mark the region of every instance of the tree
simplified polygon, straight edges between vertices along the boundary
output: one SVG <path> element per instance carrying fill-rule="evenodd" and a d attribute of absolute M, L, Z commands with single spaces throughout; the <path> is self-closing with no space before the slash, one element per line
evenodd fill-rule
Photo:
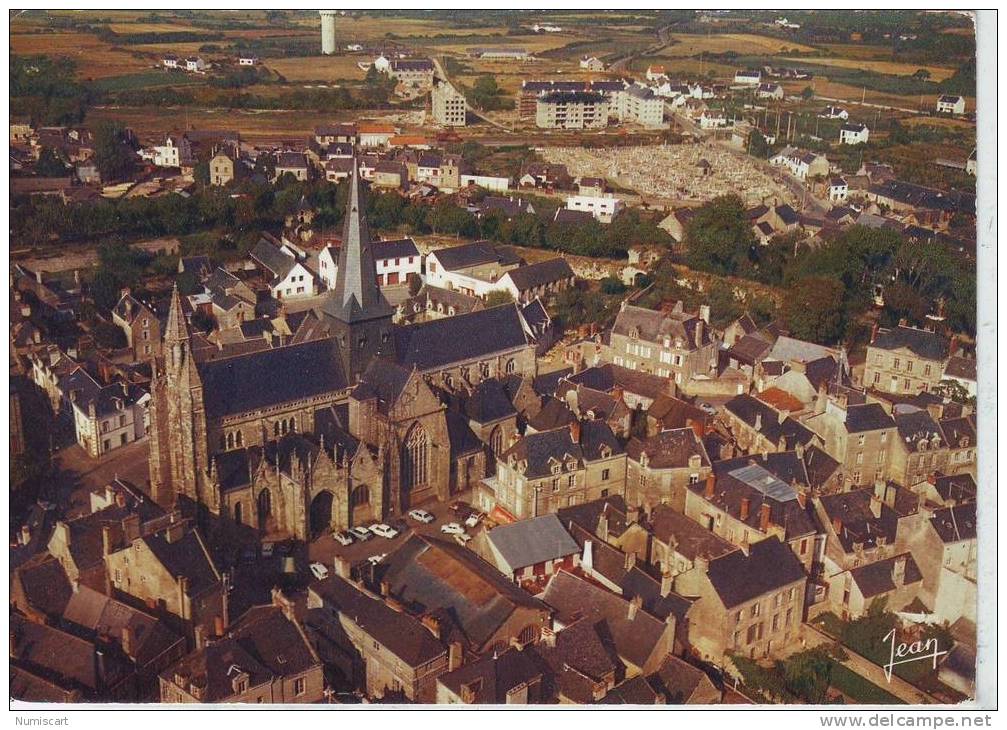
<path fill-rule="evenodd" d="M 64 177 L 67 173 L 67 168 L 63 161 L 54 149 L 49 147 L 44 147 L 40 153 L 39 159 L 36 163 L 35 168 L 36 173 L 42 177 Z"/>
<path fill-rule="evenodd" d="M 603 293 L 610 295 L 619 295 L 624 293 L 627 288 L 619 279 L 613 276 L 607 276 L 600 281 L 600 288 Z"/>
<path fill-rule="evenodd" d="M 798 280 L 790 289 L 783 305 L 783 313 L 792 335 L 799 339 L 823 343 L 836 343 L 841 337 L 844 330 L 843 306 L 844 290 L 842 283 L 831 278 L 815 276 Z"/>
<path fill-rule="evenodd" d="M 748 223 L 743 201 L 736 195 L 719 196 L 699 208 L 687 227 L 685 234 L 685 243 L 687 248 L 686 261 L 690 267 L 721 275 L 733 275 L 747 255 L 749 250 L 755 243 L 755 237 Z"/>
<path fill-rule="evenodd" d="M 485 298 L 485 303 L 487 308 L 501 305 L 514 303 L 515 300 L 510 291 L 502 289 L 490 291 Z"/>
<path fill-rule="evenodd" d="M 914 72 L 912 78 L 920 80 L 929 80 L 931 77 L 931 73 L 927 70 L 921 68 Z"/>
<path fill-rule="evenodd" d="M 126 178 L 133 172 L 135 155 L 125 142 L 125 131 L 121 124 L 109 121 L 99 124 L 95 132 L 95 156 L 101 178 L 106 181 L 118 181 Z"/>
<path fill-rule="evenodd" d="M 801 93 L 801 97 L 806 101 L 809 101 L 814 98 L 815 93 L 812 87 L 808 86 L 803 89 Z"/>

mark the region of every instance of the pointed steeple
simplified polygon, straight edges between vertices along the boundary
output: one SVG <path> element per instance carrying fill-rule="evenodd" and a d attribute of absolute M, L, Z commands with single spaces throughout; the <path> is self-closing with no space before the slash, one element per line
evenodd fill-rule
<path fill-rule="evenodd" d="M 350 188 L 344 220 L 335 286 L 323 308 L 325 312 L 346 323 L 391 315 L 392 309 L 378 287 L 376 267 L 369 232 L 366 221 L 366 199 L 360 178 L 357 160 L 353 157 Z"/>
<path fill-rule="evenodd" d="M 173 289 L 167 322 L 164 337 L 165 342 L 169 345 L 181 343 L 188 343 L 189 339 L 189 333 L 184 312 L 182 308 L 179 291 L 176 283 Z"/>

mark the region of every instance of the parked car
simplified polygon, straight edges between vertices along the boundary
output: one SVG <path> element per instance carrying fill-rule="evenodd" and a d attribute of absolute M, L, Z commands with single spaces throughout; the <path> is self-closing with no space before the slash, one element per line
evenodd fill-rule
<path fill-rule="evenodd" d="M 481 512 L 474 512 L 465 519 L 465 525 L 468 527 L 473 528 L 477 526 L 482 520 L 486 516 Z"/>
<path fill-rule="evenodd" d="M 353 543 L 354 539 L 353 535 L 350 532 L 338 530 L 333 533 L 333 537 L 341 546 L 347 546 Z"/>
<path fill-rule="evenodd" d="M 464 546 L 472 539 L 472 536 L 465 533 L 455 534 L 453 536 L 454 539 L 459 545 Z"/>
<path fill-rule="evenodd" d="M 315 578 L 322 580 L 328 577 L 328 569 L 322 563 L 316 562 L 310 563 L 310 569 Z"/>
<path fill-rule="evenodd" d="M 369 530 L 374 534 L 388 539 L 392 539 L 398 536 L 399 532 L 387 524 L 379 523 L 380 524 L 370 525 Z"/>
<path fill-rule="evenodd" d="M 413 509 L 408 514 L 409 517 L 423 524 L 428 524 L 434 521 L 435 517 L 430 513 L 421 509 Z"/>
<path fill-rule="evenodd" d="M 380 563 L 388 554 L 377 554 L 367 558 L 367 561 L 373 565 Z"/>
<path fill-rule="evenodd" d="M 707 402 L 698 402 L 698 408 L 705 413 L 709 415 L 716 415 L 718 411 L 716 407 L 712 404 Z"/>
<path fill-rule="evenodd" d="M 459 523 L 452 522 L 441 526 L 440 531 L 445 534 L 458 535 L 465 534 L 465 530 Z"/>
<path fill-rule="evenodd" d="M 361 526 L 350 527 L 349 531 L 353 536 L 353 537 L 362 542 L 370 539 L 374 536 L 368 529 Z"/>

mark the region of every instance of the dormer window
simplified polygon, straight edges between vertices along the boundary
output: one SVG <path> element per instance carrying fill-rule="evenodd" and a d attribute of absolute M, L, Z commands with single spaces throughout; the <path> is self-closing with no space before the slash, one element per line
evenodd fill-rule
<path fill-rule="evenodd" d="M 638 327 L 632 327 L 629 333 L 629 337 L 632 339 L 639 339 L 640 332 Z"/>

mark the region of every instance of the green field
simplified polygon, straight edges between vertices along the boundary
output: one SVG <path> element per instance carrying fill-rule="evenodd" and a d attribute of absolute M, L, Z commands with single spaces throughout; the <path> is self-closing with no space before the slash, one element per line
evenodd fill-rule
<path fill-rule="evenodd" d="M 103 78 L 95 81 L 95 86 L 102 91 L 119 91 L 170 86 L 185 86 L 206 83 L 206 78 L 186 75 L 179 73 L 152 70 L 148 71 Z"/>

